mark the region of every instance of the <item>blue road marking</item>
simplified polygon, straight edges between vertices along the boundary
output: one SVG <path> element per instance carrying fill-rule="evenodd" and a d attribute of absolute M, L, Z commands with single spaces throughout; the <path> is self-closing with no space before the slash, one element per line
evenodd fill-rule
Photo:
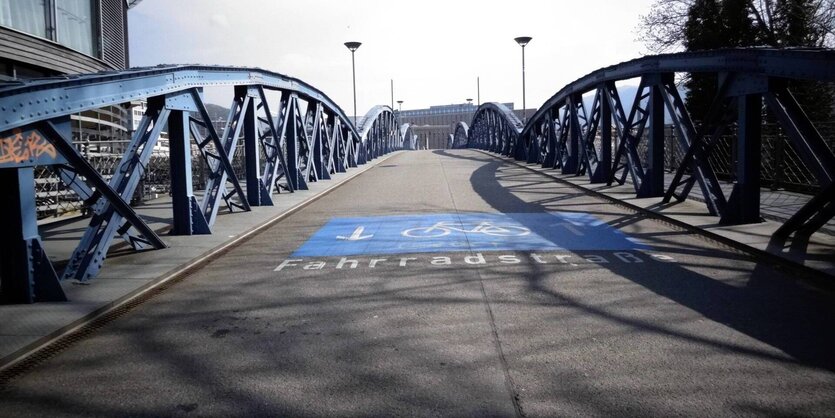
<path fill-rule="evenodd" d="M 513 251 L 576 250 L 632 250 L 649 248 L 591 215 L 579 213 L 551 212 L 547 213 L 519 213 L 497 214 L 480 213 L 462 214 L 438 214 L 345 218 L 333 218 L 308 239 L 292 256 L 297 257 L 449 252 L 509 250 Z"/>

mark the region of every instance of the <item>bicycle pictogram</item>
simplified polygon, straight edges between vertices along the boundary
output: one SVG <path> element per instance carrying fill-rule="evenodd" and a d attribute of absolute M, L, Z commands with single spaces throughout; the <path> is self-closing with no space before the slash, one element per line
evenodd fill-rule
<path fill-rule="evenodd" d="M 517 237 L 526 236 L 531 233 L 530 229 L 520 226 L 504 224 L 497 224 L 487 221 L 480 222 L 473 227 L 468 229 L 466 224 L 461 224 L 453 222 L 440 221 L 431 226 L 406 229 L 402 232 L 402 236 L 414 238 L 435 238 L 449 235 L 454 232 L 458 232 L 468 234 L 482 234 L 490 236 L 505 237 Z"/>

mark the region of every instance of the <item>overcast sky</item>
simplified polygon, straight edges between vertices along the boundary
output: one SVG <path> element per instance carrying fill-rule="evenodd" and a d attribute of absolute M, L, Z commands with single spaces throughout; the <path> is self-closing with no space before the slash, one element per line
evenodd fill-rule
<path fill-rule="evenodd" d="M 530 0 L 498 1 L 416 0 L 360 1 L 314 0 L 294 1 L 264 0 L 144 0 L 129 12 L 131 66 L 144 66 L 165 63 L 193 63 L 260 67 L 300 78 L 326 93 L 348 113 L 352 113 L 351 60 L 344 41 L 362 41 L 356 56 L 358 114 L 362 115 L 373 105 L 390 103 L 390 79 L 394 79 L 395 100 L 404 100 L 403 110 L 463 102 L 468 98 L 476 99 L 476 76 L 481 79 L 481 101 L 513 102 L 521 108 L 521 49 L 512 39 L 521 35 L 534 37 L 526 48 L 527 106 L 535 109 L 561 87 L 593 70 L 640 56 L 645 52 L 634 31 L 640 15 L 646 12 L 652 0 Z"/>

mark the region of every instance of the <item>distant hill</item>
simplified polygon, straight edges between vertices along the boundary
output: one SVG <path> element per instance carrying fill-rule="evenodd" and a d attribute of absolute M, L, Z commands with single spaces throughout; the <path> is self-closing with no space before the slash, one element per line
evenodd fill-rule
<path fill-rule="evenodd" d="M 212 121 L 216 121 L 221 120 L 225 121 L 227 119 L 230 109 L 222 106 L 208 103 L 206 105 L 207 111 Z"/>

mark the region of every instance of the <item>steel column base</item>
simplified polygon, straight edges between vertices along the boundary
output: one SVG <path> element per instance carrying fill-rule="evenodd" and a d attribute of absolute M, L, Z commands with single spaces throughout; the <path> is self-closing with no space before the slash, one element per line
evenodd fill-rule
<path fill-rule="evenodd" d="M 54 302 L 67 300 L 60 283 L 58 276 L 45 252 L 38 233 L 34 189 L 34 169 L 30 167 L 15 169 L 0 169 L 0 187 L 8 191 L 7 200 L 0 208 L 0 232 L 0 252 L 3 256 L 0 266 L 0 298 L 3 303 L 29 303 L 50 301 Z"/>

